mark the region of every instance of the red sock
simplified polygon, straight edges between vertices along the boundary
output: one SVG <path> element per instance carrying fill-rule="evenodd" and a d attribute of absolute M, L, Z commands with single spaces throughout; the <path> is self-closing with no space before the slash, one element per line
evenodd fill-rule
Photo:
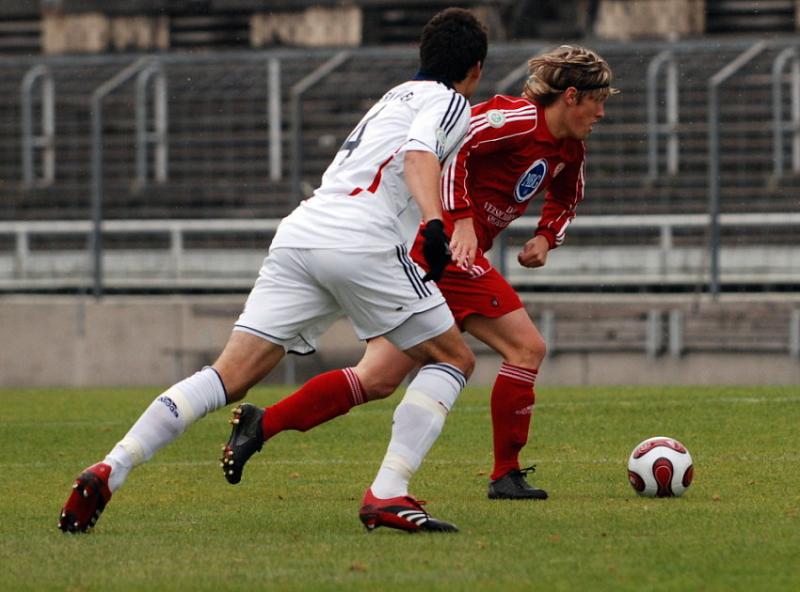
<path fill-rule="evenodd" d="M 325 373 L 315 377 L 307 382 L 297 391 L 272 406 L 266 408 L 262 421 L 263 432 L 265 440 L 284 430 L 293 430 L 306 431 L 339 416 L 347 413 L 352 407 L 366 402 L 361 383 L 352 368 L 346 368 Z"/>
<path fill-rule="evenodd" d="M 491 410 L 493 430 L 494 457 L 495 461 L 491 479 L 497 479 L 512 470 L 520 468 L 518 457 L 520 451 L 526 444 L 535 400 L 534 385 L 538 370 L 519 367 L 507 363 L 503 363 L 495 381 L 491 396 Z"/>

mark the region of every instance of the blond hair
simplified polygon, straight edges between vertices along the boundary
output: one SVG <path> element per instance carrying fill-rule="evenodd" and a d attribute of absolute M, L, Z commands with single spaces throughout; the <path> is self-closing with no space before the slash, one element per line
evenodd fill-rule
<path fill-rule="evenodd" d="M 610 86 L 613 75 L 608 63 L 594 51 L 578 46 L 564 45 L 530 59 L 528 63 L 529 75 L 523 87 L 522 95 L 527 98 L 538 102 L 545 106 L 554 102 L 561 93 L 572 87 L 578 90 L 579 98 L 585 95 L 591 96 L 597 100 L 602 100 L 613 94 L 617 94 L 619 90 Z"/>

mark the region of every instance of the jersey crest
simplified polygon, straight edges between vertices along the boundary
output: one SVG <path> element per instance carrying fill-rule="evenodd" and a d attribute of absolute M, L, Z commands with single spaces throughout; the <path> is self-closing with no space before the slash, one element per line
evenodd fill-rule
<path fill-rule="evenodd" d="M 523 203 L 531 198 L 538 190 L 546 176 L 548 167 L 546 159 L 539 159 L 532 164 L 521 176 L 515 185 L 514 198 L 517 203 Z"/>
<path fill-rule="evenodd" d="M 441 128 L 437 128 L 436 133 L 437 144 L 436 149 L 436 154 L 440 161 L 443 159 L 445 147 L 447 140 L 447 135 L 445 130 Z"/>
<path fill-rule="evenodd" d="M 495 128 L 500 128 L 505 124 L 506 120 L 506 116 L 501 110 L 493 109 L 486 112 L 486 118 L 489 124 L 490 125 Z"/>

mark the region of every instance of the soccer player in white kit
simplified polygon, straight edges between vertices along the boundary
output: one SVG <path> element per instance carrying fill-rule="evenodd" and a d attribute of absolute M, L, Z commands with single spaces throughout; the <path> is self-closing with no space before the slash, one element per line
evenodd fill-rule
<path fill-rule="evenodd" d="M 216 362 L 160 394 L 105 459 L 81 472 L 59 517 L 59 527 L 67 533 L 92 529 L 115 490 L 120 487 L 133 467 L 142 463 L 208 413 L 240 399 L 275 367 L 285 353 L 313 353 L 317 337 L 342 315 L 348 316 L 359 339 L 383 337 L 422 366 L 394 413 L 392 435 L 384 461 L 362 504 L 359 517 L 369 530 L 382 525 L 408 531 L 456 532 L 454 524 L 432 518 L 408 492 L 408 483 L 442 429 L 444 420 L 472 371 L 475 359 L 454 323 L 454 319 L 435 283 L 450 259 L 442 218 L 440 179 L 442 167 L 455 154 L 471 120 L 468 99 L 477 88 L 488 45 L 485 29 L 468 10 L 448 9 L 434 16 L 423 30 L 420 46 L 420 70 L 414 79 L 391 89 L 371 108 L 342 145 L 313 195 L 282 221 L 234 331 Z M 222 458 L 227 480 L 238 483 L 244 463 L 264 443 L 260 433 L 263 411 L 254 405 L 240 405 L 234 412 L 234 428 Z M 422 220 L 425 257 L 431 271 L 424 276 L 406 251 Z"/>

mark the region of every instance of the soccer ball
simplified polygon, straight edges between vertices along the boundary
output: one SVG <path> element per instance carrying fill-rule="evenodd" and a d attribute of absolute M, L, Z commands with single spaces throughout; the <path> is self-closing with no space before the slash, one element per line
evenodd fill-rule
<path fill-rule="evenodd" d="M 631 485 L 639 495 L 647 497 L 670 497 L 682 495 L 692 482 L 693 476 L 693 465 L 691 456 L 687 448 L 681 443 L 673 438 L 658 436 L 643 441 L 634 448 L 628 460 L 628 478 Z"/>

